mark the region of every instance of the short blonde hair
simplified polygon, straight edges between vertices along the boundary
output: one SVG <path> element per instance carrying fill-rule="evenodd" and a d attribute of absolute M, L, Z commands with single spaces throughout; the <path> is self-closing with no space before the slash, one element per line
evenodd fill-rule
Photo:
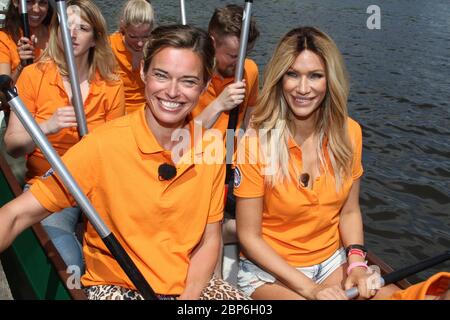
<path fill-rule="evenodd" d="M 149 24 L 151 28 L 153 28 L 154 20 L 154 12 L 153 8 L 149 2 L 145 0 L 130 0 L 125 3 L 122 11 L 121 20 L 121 27 L 127 27 L 131 25 Z"/>

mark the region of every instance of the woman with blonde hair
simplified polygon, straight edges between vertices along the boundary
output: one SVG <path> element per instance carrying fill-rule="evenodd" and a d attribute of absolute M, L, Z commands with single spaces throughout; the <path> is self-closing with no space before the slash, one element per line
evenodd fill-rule
<path fill-rule="evenodd" d="M 154 12 L 150 3 L 145 0 L 130 0 L 125 3 L 123 8 L 120 20 L 120 30 L 108 36 L 119 67 L 118 71 L 124 85 L 126 109 L 126 113 L 132 112 L 140 108 L 144 107 L 146 102 L 144 90 L 144 84 L 140 76 L 141 62 L 143 55 L 143 48 L 154 26 Z"/>
<path fill-rule="evenodd" d="M 360 178 L 363 172 L 361 160 L 362 146 L 362 137 L 360 125 L 348 116 L 347 105 L 349 83 L 342 56 L 331 38 L 316 28 L 302 27 L 290 31 L 282 38 L 265 70 L 264 85 L 253 114 L 251 126 L 238 152 L 234 194 L 237 198 L 237 230 L 242 249 L 238 279 L 238 286 L 254 299 L 346 299 L 341 283 L 347 288 L 357 285 L 362 298 L 372 298 L 377 291 L 368 285 L 371 279 L 365 260 L 366 250 L 364 246 L 363 227 L 359 203 Z"/>
<path fill-rule="evenodd" d="M 68 0 L 67 5 L 68 22 L 72 41 L 76 67 L 89 131 L 110 120 L 124 115 L 123 85 L 115 71 L 114 58 L 108 43 L 105 20 L 93 2 L 89 0 Z M 25 67 L 17 82 L 17 87 L 20 97 L 60 156 L 80 140 L 77 130 L 75 112 L 71 102 L 72 94 L 58 19 L 54 17 L 50 29 L 49 43 L 39 62 Z M 80 214 L 79 207 L 69 207 L 41 222 L 67 265 L 76 265 L 83 271 L 83 262 L 80 245 L 74 233 Z M 7 152 L 14 157 L 27 155 L 26 188 L 50 169 L 50 165 L 39 150 L 16 116 L 12 113 L 6 133 L 5 140 Z"/>

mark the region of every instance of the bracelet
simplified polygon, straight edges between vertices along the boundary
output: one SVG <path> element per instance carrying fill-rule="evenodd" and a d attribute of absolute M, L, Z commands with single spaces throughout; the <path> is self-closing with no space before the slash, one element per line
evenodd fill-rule
<path fill-rule="evenodd" d="M 358 244 L 351 244 L 347 246 L 345 250 L 346 250 L 347 257 L 349 255 L 349 251 L 352 249 L 358 249 L 362 251 L 366 254 L 367 254 L 367 250 L 364 245 Z"/>
<path fill-rule="evenodd" d="M 359 249 L 351 249 L 348 253 L 348 257 L 354 254 L 357 255 L 358 255 L 364 258 L 366 257 L 366 253 Z"/>
<path fill-rule="evenodd" d="M 365 261 L 363 262 L 354 262 L 349 265 L 347 269 L 347 276 L 349 276 L 352 270 L 357 267 L 363 267 L 367 269 L 368 269 L 367 262 Z"/>

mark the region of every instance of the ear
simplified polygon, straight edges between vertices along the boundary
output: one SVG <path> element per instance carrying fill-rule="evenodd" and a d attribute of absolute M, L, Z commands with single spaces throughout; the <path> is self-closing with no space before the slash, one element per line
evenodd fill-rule
<path fill-rule="evenodd" d="M 212 35 L 210 35 L 210 37 L 212 40 L 214 48 L 216 48 L 217 43 L 215 37 Z"/>
<path fill-rule="evenodd" d="M 146 79 L 144 71 L 144 60 L 142 59 L 140 63 L 140 74 L 141 80 L 145 83 L 146 83 Z"/>

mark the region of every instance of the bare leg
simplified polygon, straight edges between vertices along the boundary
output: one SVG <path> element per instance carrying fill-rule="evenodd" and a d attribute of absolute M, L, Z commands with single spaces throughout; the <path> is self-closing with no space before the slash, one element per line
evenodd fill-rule
<path fill-rule="evenodd" d="M 272 284 L 266 284 L 261 286 L 257 288 L 251 296 L 252 299 L 257 300 L 305 300 L 305 298 L 288 288 L 281 283 L 277 281 Z"/>

